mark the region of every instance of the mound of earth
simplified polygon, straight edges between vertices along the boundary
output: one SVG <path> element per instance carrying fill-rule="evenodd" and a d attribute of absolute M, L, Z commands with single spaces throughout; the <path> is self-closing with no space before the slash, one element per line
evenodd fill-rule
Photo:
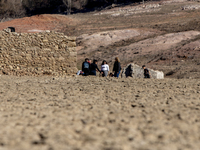
<path fill-rule="evenodd" d="M 6 28 L 10 26 L 15 27 L 16 31 L 17 32 L 22 33 L 26 32 L 24 33 L 42 32 L 46 30 L 51 30 L 60 31 L 60 33 L 62 29 L 65 25 L 66 24 L 76 24 L 77 21 L 76 20 L 69 17 L 65 15 L 53 15 L 43 14 L 45 15 L 40 15 L 29 17 L 22 18 L 18 19 L 15 19 L 10 21 L 4 22 L 0 24 L 0 30 L 6 29 Z"/>
<path fill-rule="evenodd" d="M 111 45 L 118 44 L 122 41 L 126 41 L 132 39 L 143 39 L 147 38 L 151 36 L 154 36 L 160 32 L 156 30 L 134 29 L 128 29 L 126 30 L 119 30 L 100 32 L 92 34 L 84 34 L 78 37 L 77 38 L 77 43 L 78 45 L 77 50 L 79 58 L 79 60 L 81 60 L 85 57 L 89 55 L 91 56 L 89 57 L 95 58 L 99 60 L 101 60 L 101 57 L 108 60 L 108 58 L 111 58 L 109 61 L 111 61 L 113 57 L 111 57 L 112 55 L 113 54 L 109 54 L 106 56 L 108 57 L 102 56 L 102 48 L 106 48 Z M 108 53 L 108 50 L 104 50 Z M 93 54 L 94 56 L 90 55 Z"/>
<path fill-rule="evenodd" d="M 200 80 L 190 80 L 184 79 L 180 80 L 174 79 L 152 80 L 136 79 L 128 78 L 124 79 L 89 77 L 68 77 L 64 78 L 42 77 L 21 77 L 1 76 L 0 85 L 0 102 L 1 119 L 0 124 L 1 131 L 0 149 L 6 149 L 25 150 L 30 149 L 34 150 L 65 149 L 84 149 L 91 150 L 98 149 L 102 150 L 109 149 L 117 150 L 121 149 L 128 150 L 139 150 L 143 149 L 160 150 L 173 150 L 180 149 L 197 150 L 200 146 L 199 140 L 200 124 L 200 105 L 199 101 L 200 85 Z"/>

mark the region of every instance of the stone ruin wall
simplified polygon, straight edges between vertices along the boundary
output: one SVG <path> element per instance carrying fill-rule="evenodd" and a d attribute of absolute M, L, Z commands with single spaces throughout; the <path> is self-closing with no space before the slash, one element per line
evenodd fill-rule
<path fill-rule="evenodd" d="M 76 37 L 70 37 L 66 36 L 62 33 L 59 33 L 51 31 L 47 31 L 39 33 L 21 33 L 11 32 L 7 29 L 0 32 L 0 74 L 13 75 L 21 76 L 22 75 L 28 75 L 32 76 L 39 75 L 64 75 L 78 72 L 77 71 L 77 62 L 76 41 Z"/>
<path fill-rule="evenodd" d="M 129 64 L 125 67 L 122 70 L 122 75 L 121 73 L 122 78 L 125 77 L 141 78 L 144 78 L 144 71 L 141 66 L 139 66 L 133 63 Z M 151 78 L 156 79 L 164 79 L 164 73 L 161 71 L 153 70 L 148 68 L 149 72 L 150 70 Z"/>

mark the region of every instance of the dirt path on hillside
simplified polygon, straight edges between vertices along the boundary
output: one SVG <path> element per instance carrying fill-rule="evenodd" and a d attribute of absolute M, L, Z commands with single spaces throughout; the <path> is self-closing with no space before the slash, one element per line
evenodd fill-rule
<path fill-rule="evenodd" d="M 200 146 L 199 142 L 200 122 L 200 105 L 199 101 L 200 87 L 200 80 L 177 80 L 173 79 L 155 80 L 132 79 L 130 78 L 125 79 L 82 77 L 68 77 L 64 78 L 50 77 L 17 77 L 1 76 L 0 85 L 0 97 L 1 101 L 0 105 L 1 117 L 0 126 L 1 130 L 0 149 L 19 150 L 25 150 L 29 149 L 34 150 L 76 150 L 74 149 L 101 150 L 109 149 L 116 150 L 122 149 L 125 150 L 139 150 L 143 149 L 156 150 L 175 150 L 180 149 L 197 150 Z"/>

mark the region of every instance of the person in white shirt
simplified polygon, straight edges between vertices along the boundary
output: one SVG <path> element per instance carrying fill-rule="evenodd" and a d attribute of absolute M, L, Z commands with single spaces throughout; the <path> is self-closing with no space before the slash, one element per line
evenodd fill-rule
<path fill-rule="evenodd" d="M 109 70 L 109 66 L 108 66 L 106 61 L 104 59 L 101 66 L 101 68 L 102 76 L 105 77 L 107 77 Z"/>

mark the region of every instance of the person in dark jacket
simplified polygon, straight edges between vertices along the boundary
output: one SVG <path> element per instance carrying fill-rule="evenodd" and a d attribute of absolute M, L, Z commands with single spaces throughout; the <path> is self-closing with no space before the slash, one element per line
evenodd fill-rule
<path fill-rule="evenodd" d="M 96 71 L 99 71 L 100 73 L 100 71 L 97 65 L 98 61 L 97 60 L 93 60 L 93 63 L 91 63 L 90 68 L 90 73 L 91 75 L 95 75 L 96 77 Z"/>
<path fill-rule="evenodd" d="M 118 78 L 121 71 L 121 65 L 118 57 L 116 57 L 115 60 L 114 66 L 113 67 L 114 77 L 117 77 Z"/>
<path fill-rule="evenodd" d="M 144 78 L 150 78 L 150 72 L 146 67 L 144 64 L 142 67 L 144 70 Z"/>
<path fill-rule="evenodd" d="M 90 64 L 88 63 L 89 59 L 87 57 L 84 62 L 82 64 L 82 71 L 84 72 L 84 76 L 88 76 L 90 71 Z"/>

